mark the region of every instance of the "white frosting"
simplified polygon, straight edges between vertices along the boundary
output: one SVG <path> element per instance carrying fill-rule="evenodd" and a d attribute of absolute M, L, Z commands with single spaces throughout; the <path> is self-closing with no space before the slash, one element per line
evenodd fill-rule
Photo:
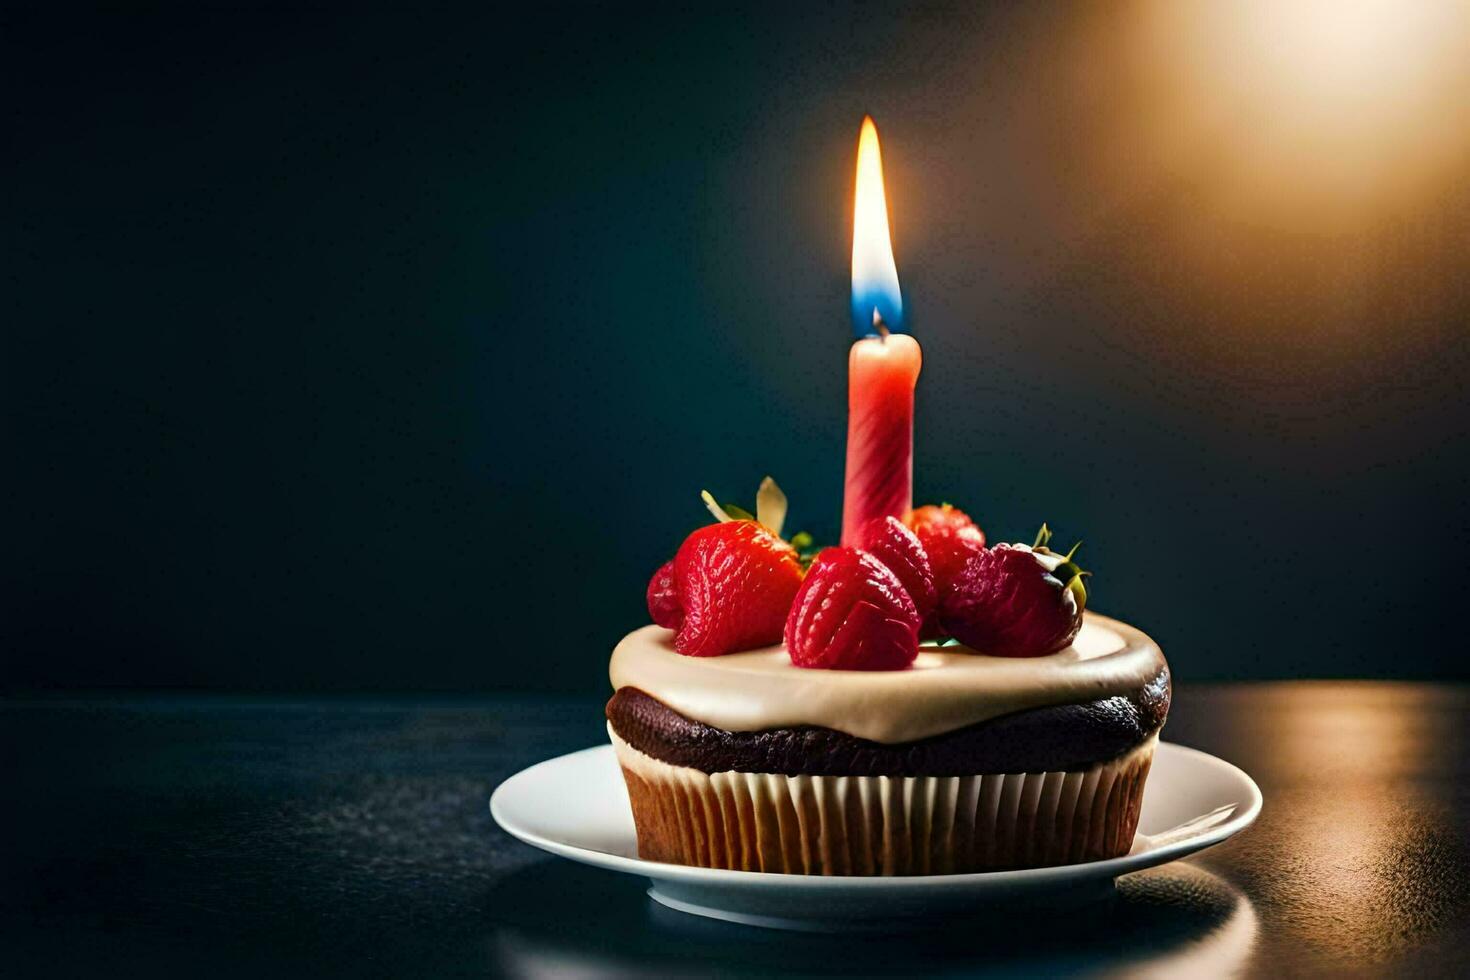
<path fill-rule="evenodd" d="M 922 649 L 912 668 L 900 671 L 835 671 L 794 667 L 783 645 L 717 657 L 685 657 L 673 651 L 673 632 L 650 624 L 629 634 L 616 646 L 608 669 L 613 688 L 636 687 L 685 716 L 728 731 L 754 731 L 800 725 L 820 726 L 881 743 L 901 743 L 944 733 L 1020 710 L 1057 704 L 1078 703 L 1132 693 L 1155 678 L 1165 662 L 1159 647 L 1146 634 L 1121 622 L 1089 612 L 1072 646 L 1042 658 L 1005 658 L 982 655 L 962 648 Z"/>

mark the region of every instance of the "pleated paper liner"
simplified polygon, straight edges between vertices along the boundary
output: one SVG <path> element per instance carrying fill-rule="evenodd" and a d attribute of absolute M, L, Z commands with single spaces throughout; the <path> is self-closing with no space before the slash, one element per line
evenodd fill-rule
<path fill-rule="evenodd" d="M 821 875 L 925 875 L 1051 866 L 1121 856 L 1131 849 L 1157 735 L 1120 757 L 1077 772 L 988 774 L 960 777 L 896 777 L 794 776 L 737 772 L 707 773 L 658 761 L 626 744 L 608 727 L 631 799 L 641 859 L 711 868 Z"/>

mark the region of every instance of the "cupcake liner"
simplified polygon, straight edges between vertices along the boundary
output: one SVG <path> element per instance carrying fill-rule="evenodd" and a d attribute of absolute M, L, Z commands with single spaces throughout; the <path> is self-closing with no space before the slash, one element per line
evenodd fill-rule
<path fill-rule="evenodd" d="M 1075 772 L 988 774 L 960 777 L 915 776 L 901 777 L 795 776 L 731 771 L 711 774 L 658 761 L 630 746 L 608 728 L 627 785 L 637 831 L 639 856 L 648 860 L 713 868 L 820 875 L 924 875 L 1049 866 L 1121 856 L 1131 848 L 1157 735 L 1118 758 Z"/>

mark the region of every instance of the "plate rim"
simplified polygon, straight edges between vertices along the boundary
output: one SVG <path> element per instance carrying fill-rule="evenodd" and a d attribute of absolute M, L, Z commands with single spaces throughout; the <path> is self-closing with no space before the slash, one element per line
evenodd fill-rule
<path fill-rule="evenodd" d="M 1113 877 L 1158 866 L 1215 845 L 1244 830 L 1257 819 L 1265 800 L 1255 780 L 1239 766 L 1201 750 L 1161 740 L 1158 748 L 1190 756 L 1194 762 L 1235 774 L 1247 789 L 1250 805 L 1208 830 L 1145 852 L 1101 860 L 1037 868 L 948 874 L 893 876 L 828 876 L 696 867 L 628 857 L 555 840 L 507 820 L 501 801 L 508 785 L 536 771 L 584 755 L 613 753 L 612 744 L 597 745 L 549 758 L 520 770 L 500 782 L 489 798 L 489 810 L 497 826 L 525 844 L 580 863 L 657 880 L 755 888 L 862 889 L 966 889 L 988 883 L 1037 886 L 1084 877 Z"/>

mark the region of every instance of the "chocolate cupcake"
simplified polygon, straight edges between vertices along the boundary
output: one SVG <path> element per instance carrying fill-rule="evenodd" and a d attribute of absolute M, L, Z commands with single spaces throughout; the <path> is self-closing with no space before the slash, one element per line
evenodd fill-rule
<path fill-rule="evenodd" d="M 905 670 L 813 670 L 796 667 L 783 644 L 708 658 L 677 653 L 672 630 L 649 625 L 630 634 L 616 647 L 609 667 L 614 694 L 607 707 L 608 730 L 627 783 L 642 858 L 704 867 L 803 874 L 878 875 L 940 874 L 1055 865 L 1120 856 L 1131 848 L 1149 767 L 1170 704 L 1170 675 L 1161 651 L 1145 634 L 1120 622 L 1088 612 L 1075 640 L 1056 653 L 1022 658 L 987 656 L 962 646 L 924 647 Z"/>

